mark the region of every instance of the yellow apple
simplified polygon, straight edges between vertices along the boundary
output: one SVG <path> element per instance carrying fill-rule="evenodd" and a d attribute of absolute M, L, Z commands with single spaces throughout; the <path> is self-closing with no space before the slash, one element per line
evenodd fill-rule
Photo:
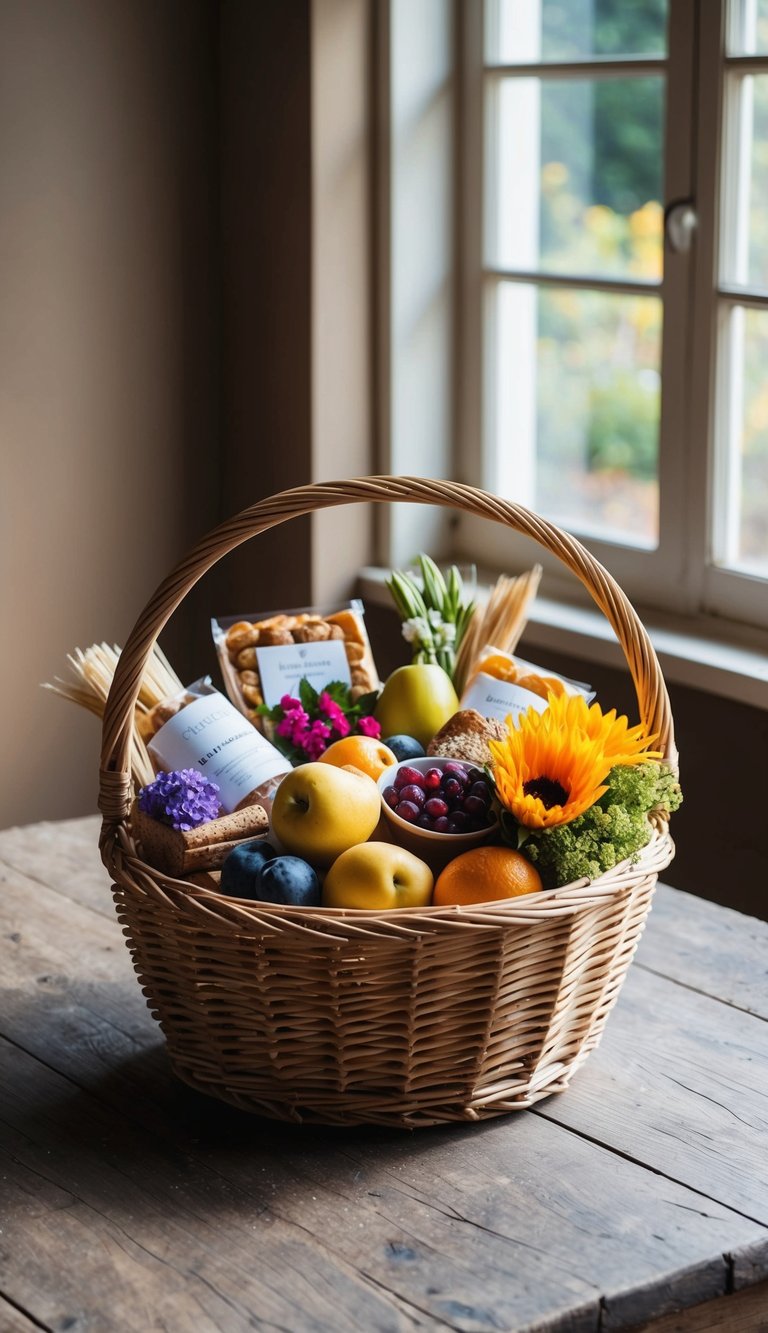
<path fill-rule="evenodd" d="M 275 795 L 271 818 L 271 828 L 287 852 L 301 857 L 316 866 L 327 867 L 345 850 L 368 839 L 377 825 L 382 810 L 377 784 L 364 773 L 358 773 L 320 762 L 311 762 L 295 768 L 283 778 Z"/>
<path fill-rule="evenodd" d="M 428 865 L 410 852 L 394 844 L 371 841 L 355 846 L 344 852 L 335 860 L 325 879 L 322 892 L 323 906 L 342 908 L 359 908 L 381 910 L 404 907 L 422 907 L 430 905 L 433 886 L 433 875 Z"/>
<path fill-rule="evenodd" d="M 375 717 L 381 723 L 383 736 L 402 734 L 413 737 L 425 748 L 436 733 L 459 708 L 459 701 L 450 678 L 441 667 L 433 664 L 410 664 L 397 669 L 388 678 L 376 704 Z"/>

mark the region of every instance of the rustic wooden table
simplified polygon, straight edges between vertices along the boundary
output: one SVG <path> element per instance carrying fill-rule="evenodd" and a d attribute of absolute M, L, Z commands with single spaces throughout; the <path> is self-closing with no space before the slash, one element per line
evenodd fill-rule
<path fill-rule="evenodd" d="M 263 1122 L 191 1093 L 170 1077 L 160 1034 L 136 984 L 96 849 L 98 821 L 87 819 L 0 832 L 0 1059 L 0 1329 L 183 1331 L 329 1330 L 610 1330 L 650 1326 L 657 1330 L 768 1329 L 768 986 L 768 925 L 664 887 L 659 889 L 644 939 L 602 1042 L 568 1090 L 529 1111 L 473 1126 L 417 1131 L 306 1129 Z"/>

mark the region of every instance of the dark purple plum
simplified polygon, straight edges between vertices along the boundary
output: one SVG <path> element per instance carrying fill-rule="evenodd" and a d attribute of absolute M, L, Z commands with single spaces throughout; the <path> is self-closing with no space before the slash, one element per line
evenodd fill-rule
<path fill-rule="evenodd" d="M 220 888 L 222 893 L 255 901 L 294 906 L 319 906 L 321 900 L 320 885 L 316 872 L 306 861 L 294 856 L 278 855 L 270 844 L 260 840 L 238 844 L 229 854 L 222 865 Z"/>
<path fill-rule="evenodd" d="M 265 864 L 277 855 L 275 848 L 262 839 L 239 843 L 233 848 L 222 864 L 220 889 L 223 894 L 240 897 L 255 898 L 254 886 Z"/>
<path fill-rule="evenodd" d="M 312 907 L 321 905 L 321 892 L 318 877 L 314 869 L 305 861 L 296 856 L 283 855 L 265 863 L 258 886 L 257 899 L 261 901 L 293 906 Z"/>
<path fill-rule="evenodd" d="M 383 739 L 383 744 L 389 748 L 399 762 L 410 760 L 424 756 L 424 750 L 422 746 L 415 738 L 403 734 L 399 734 L 394 736 Z"/>

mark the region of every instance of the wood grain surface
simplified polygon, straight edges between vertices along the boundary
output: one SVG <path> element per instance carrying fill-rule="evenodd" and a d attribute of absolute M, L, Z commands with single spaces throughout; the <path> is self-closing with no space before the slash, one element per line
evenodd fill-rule
<path fill-rule="evenodd" d="M 768 1313 L 759 1284 L 768 1278 L 766 959 L 761 923 L 661 887 L 644 938 L 602 1042 L 566 1091 L 531 1110 L 479 1125 L 419 1131 L 303 1128 L 265 1122 L 193 1093 L 170 1077 L 160 1031 L 149 1016 L 123 943 L 96 848 L 98 821 L 89 819 L 0 832 L 0 1329 L 169 1331 L 342 1330 L 576 1331 L 658 1327 L 659 1332 L 712 1329 L 768 1330 Z"/>

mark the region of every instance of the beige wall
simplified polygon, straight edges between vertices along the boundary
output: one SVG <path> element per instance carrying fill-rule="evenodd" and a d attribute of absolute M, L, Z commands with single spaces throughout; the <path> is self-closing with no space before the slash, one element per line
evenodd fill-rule
<path fill-rule="evenodd" d="M 371 471 L 369 145 L 368 141 L 371 0 L 0 0 L 0 610 L 6 645 L 0 668 L 8 762 L 0 768 L 0 826 L 91 812 L 96 805 L 99 727 L 95 719 L 38 687 L 65 668 L 67 652 L 100 639 L 121 642 L 156 584 L 201 533 L 225 516 L 280 488 Z M 208 624 L 210 613 L 247 612 L 340 594 L 370 557 L 368 516 L 336 510 L 336 521 L 291 523 L 249 544 L 206 577 L 175 618 L 162 642 L 185 680 L 215 669 Z"/>
<path fill-rule="evenodd" d="M 160 4 L 145 0 L 0 0 L 0 571 L 1 677 L 6 761 L 0 768 L 0 825 L 85 812 L 95 807 L 99 731 L 96 721 L 38 687 L 64 666 L 67 651 L 98 639 L 120 640 L 157 581 L 211 518 L 212 482 L 199 471 L 210 439 L 212 385 L 206 376 L 210 317 L 205 264 L 199 264 L 209 222 L 206 102 L 211 54 L 208 5 L 191 0 Z"/>
<path fill-rule="evenodd" d="M 373 72 L 371 54 L 371 6 L 363 0 L 320 0 L 312 6 L 312 378 L 312 476 L 324 480 L 342 479 L 373 472 L 373 392 L 371 278 L 371 240 L 372 224 L 370 128 Z M 312 600 L 326 604 L 351 593 L 355 574 L 371 557 L 371 517 L 365 505 L 319 513 L 312 523 Z"/>

